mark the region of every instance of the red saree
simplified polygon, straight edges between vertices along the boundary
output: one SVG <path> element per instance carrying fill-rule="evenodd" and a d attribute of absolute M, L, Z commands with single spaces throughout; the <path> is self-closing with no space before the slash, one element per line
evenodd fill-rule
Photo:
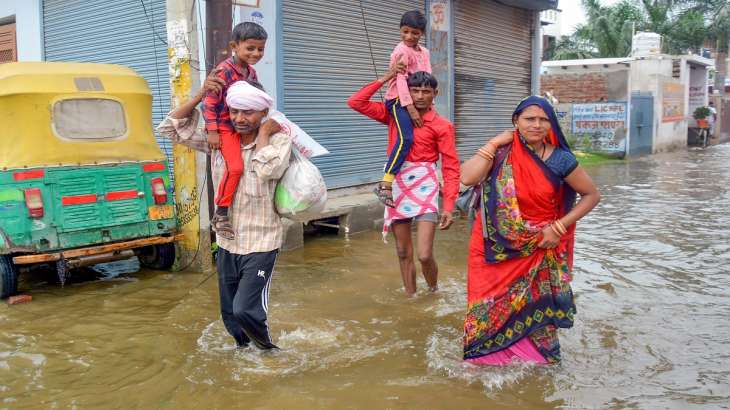
<path fill-rule="evenodd" d="M 542 363 L 552 363 L 560 361 L 560 349 L 556 329 L 572 327 L 575 307 L 570 286 L 573 254 L 574 226 L 570 227 L 555 249 L 537 248 L 543 227 L 567 213 L 575 202 L 575 192 L 566 184 L 537 157 L 516 131 L 511 145 L 500 149 L 488 179 L 482 186 L 481 210 L 472 230 L 468 262 L 468 307 L 464 327 L 464 358 L 475 363 L 501 365 L 517 359 Z M 547 141 L 556 146 L 567 146 L 561 135 L 551 131 Z"/>

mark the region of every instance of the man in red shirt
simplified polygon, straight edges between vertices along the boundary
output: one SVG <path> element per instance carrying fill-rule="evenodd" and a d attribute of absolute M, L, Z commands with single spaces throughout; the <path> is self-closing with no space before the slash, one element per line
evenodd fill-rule
<path fill-rule="evenodd" d="M 413 256 L 413 248 L 410 223 L 415 222 L 417 226 L 417 251 L 423 274 L 430 291 L 437 291 L 438 267 L 433 255 L 433 242 L 437 224 L 440 230 L 448 229 L 453 222 L 452 213 L 459 189 L 460 164 L 455 145 L 454 126 L 433 109 L 433 101 L 437 94 L 437 80 L 429 73 L 421 71 L 408 76 L 408 86 L 414 105 L 423 121 L 423 127 L 414 128 L 414 141 L 409 153 L 393 184 L 394 207 L 385 209 L 384 235 L 392 228 L 396 241 L 396 246 L 405 292 L 410 296 L 416 293 L 416 271 Z M 392 149 L 398 137 L 398 121 L 388 111 L 384 103 L 370 101 L 373 95 L 397 73 L 392 69 L 381 78 L 367 85 L 349 98 L 348 105 L 356 111 L 372 119 L 388 125 L 388 153 Z M 443 181 L 442 198 L 442 213 L 438 213 L 439 182 L 436 171 L 436 164 L 440 156 Z"/>

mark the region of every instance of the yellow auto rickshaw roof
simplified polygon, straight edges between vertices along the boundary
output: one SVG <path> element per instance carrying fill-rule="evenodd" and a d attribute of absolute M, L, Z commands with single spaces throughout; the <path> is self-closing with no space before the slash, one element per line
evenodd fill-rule
<path fill-rule="evenodd" d="M 154 137 L 152 119 L 152 95 L 146 81 L 133 70 L 122 66 L 107 64 L 50 62 L 20 62 L 0 64 L 0 170 L 15 168 L 115 163 L 133 161 L 157 161 L 166 159 Z M 112 99 L 123 105 L 126 134 L 121 138 L 114 140 L 71 140 L 59 137 L 54 128 L 53 107 L 59 100 L 76 99 Z M 104 121 L 104 118 L 94 118 L 89 121 Z"/>
<path fill-rule="evenodd" d="M 79 92 L 73 80 L 80 77 L 96 77 L 103 81 L 105 92 L 122 92 L 130 94 L 138 93 L 143 94 L 151 94 L 149 87 L 143 78 L 132 69 L 120 65 L 88 63 L 45 62 L 17 62 L 0 64 L 0 96 L 21 93 L 31 93 L 35 92 L 48 93 L 74 93 Z"/>

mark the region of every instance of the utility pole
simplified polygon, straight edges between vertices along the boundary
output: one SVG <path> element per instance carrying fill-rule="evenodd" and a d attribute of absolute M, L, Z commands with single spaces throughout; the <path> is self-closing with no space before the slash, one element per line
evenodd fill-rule
<path fill-rule="evenodd" d="M 173 164 L 176 211 L 179 232 L 184 235 L 183 240 L 179 242 L 177 248 L 179 252 L 178 268 L 201 272 L 211 272 L 213 267 L 210 251 L 210 240 L 204 233 L 209 229 L 204 221 L 209 215 L 200 207 L 204 206 L 201 196 L 204 192 L 202 188 L 206 182 L 205 176 L 205 155 L 194 151 L 180 144 L 173 144 Z M 198 58 L 199 36 L 198 19 L 189 11 L 194 9 L 196 0 L 166 0 L 166 21 L 168 56 L 168 68 L 170 73 L 172 104 L 176 107 L 188 100 L 193 89 L 197 89 L 199 85 L 199 77 L 192 62 Z"/>
<path fill-rule="evenodd" d="M 230 55 L 229 48 L 229 43 L 231 35 L 233 19 L 232 18 L 232 0 L 206 0 L 206 29 L 205 38 L 206 46 L 205 50 L 206 68 L 206 74 L 209 74 L 218 64 L 226 59 Z M 215 196 L 212 175 L 210 154 L 206 159 L 207 185 L 208 209 L 211 216 L 214 214 L 214 200 Z M 214 241 L 214 234 L 211 228 L 211 241 Z"/>
<path fill-rule="evenodd" d="M 232 0 L 206 0 L 206 59 L 207 63 L 206 70 L 208 73 L 219 63 L 229 56 L 229 44 L 232 28 Z"/>

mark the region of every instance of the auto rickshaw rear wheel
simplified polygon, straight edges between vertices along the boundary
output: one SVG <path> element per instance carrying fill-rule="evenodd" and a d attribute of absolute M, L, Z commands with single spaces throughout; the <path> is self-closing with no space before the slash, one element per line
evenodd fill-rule
<path fill-rule="evenodd" d="M 151 245 L 142 248 L 137 252 L 140 263 L 144 267 L 157 270 L 166 270 L 171 269 L 175 261 L 175 256 L 176 256 L 174 243 L 166 243 L 164 244 Z"/>
<path fill-rule="evenodd" d="M 17 293 L 17 284 L 18 270 L 12 261 L 12 257 L 8 255 L 0 255 L 0 299 L 4 299 Z"/>

